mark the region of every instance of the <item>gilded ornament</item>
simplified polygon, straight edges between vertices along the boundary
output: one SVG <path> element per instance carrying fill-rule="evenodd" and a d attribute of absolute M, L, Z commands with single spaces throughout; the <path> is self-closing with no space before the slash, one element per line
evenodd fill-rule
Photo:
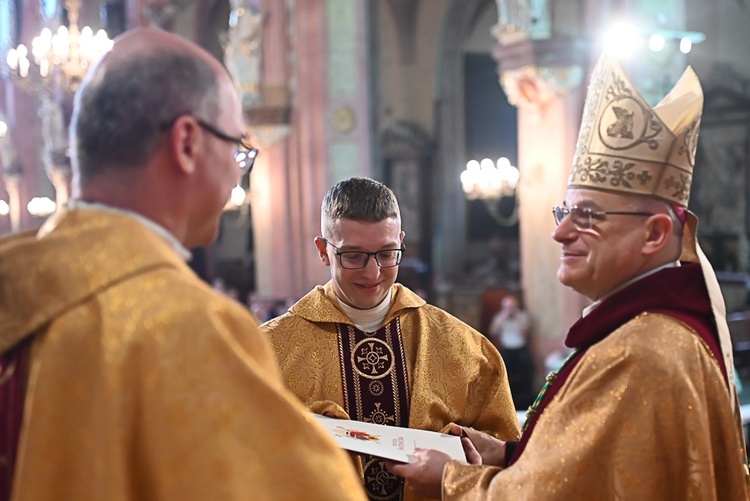
<path fill-rule="evenodd" d="M 356 124 L 356 116 L 354 110 L 350 107 L 346 105 L 342 105 L 333 110 L 331 117 L 331 125 L 339 134 L 347 134 L 353 130 Z"/>

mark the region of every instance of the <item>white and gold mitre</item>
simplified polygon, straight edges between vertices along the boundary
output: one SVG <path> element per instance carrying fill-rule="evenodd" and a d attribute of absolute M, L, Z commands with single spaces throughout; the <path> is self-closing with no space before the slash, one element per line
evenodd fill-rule
<path fill-rule="evenodd" d="M 571 173 L 567 188 L 588 188 L 655 197 L 685 207 L 688 203 L 703 104 L 703 93 L 698 78 L 689 66 L 670 93 L 652 109 L 635 89 L 613 56 L 606 54 L 601 57 L 594 70 L 589 87 Z"/>

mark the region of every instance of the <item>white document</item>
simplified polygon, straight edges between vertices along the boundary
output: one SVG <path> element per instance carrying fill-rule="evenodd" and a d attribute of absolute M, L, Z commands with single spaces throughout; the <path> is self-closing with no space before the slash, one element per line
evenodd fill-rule
<path fill-rule="evenodd" d="M 416 462 L 413 452 L 415 448 L 434 449 L 447 453 L 453 459 L 466 461 L 460 437 L 436 432 L 375 424 L 351 420 L 329 418 L 318 414 L 313 414 L 330 433 L 342 449 L 362 453 L 406 463 Z"/>

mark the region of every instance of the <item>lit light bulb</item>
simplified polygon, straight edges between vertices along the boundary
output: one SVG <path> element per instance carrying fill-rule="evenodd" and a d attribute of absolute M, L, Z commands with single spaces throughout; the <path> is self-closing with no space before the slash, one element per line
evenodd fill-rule
<path fill-rule="evenodd" d="M 34 216 L 41 217 L 46 216 L 53 213 L 56 209 L 56 205 L 54 201 L 47 197 L 33 197 L 27 205 L 27 209 L 30 214 Z"/>
<path fill-rule="evenodd" d="M 230 199 L 233 204 L 238 207 L 244 204 L 246 196 L 246 192 L 241 186 L 237 185 L 232 189 Z"/>
<path fill-rule="evenodd" d="M 518 169 L 510 163 L 509 159 L 502 157 L 497 162 L 497 166 L 501 182 L 506 185 L 511 189 L 515 189 L 518 183 L 520 177 L 520 173 Z"/>
<path fill-rule="evenodd" d="M 692 42 L 690 38 L 684 37 L 680 40 L 679 50 L 684 54 L 687 54 L 691 52 L 692 46 Z"/>
<path fill-rule="evenodd" d="M 18 54 L 16 49 L 10 49 L 7 54 L 6 61 L 8 66 L 12 71 L 16 71 L 18 67 Z"/>
<path fill-rule="evenodd" d="M 666 41 L 663 35 L 657 34 L 653 34 L 649 39 L 649 49 L 654 52 L 659 52 L 663 50 L 665 46 Z"/>
<path fill-rule="evenodd" d="M 640 34 L 633 25 L 625 22 L 620 22 L 613 25 L 604 35 L 603 39 L 605 48 L 621 58 L 625 58 L 631 55 L 639 45 Z"/>

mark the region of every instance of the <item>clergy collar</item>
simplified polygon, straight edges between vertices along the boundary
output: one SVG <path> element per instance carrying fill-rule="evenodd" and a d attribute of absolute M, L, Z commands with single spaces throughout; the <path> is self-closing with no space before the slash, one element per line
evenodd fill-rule
<path fill-rule="evenodd" d="M 392 293 L 392 288 L 389 288 L 387 295 L 380 304 L 370 309 L 364 310 L 354 308 L 346 304 L 337 297 L 341 309 L 357 328 L 365 332 L 374 332 L 382 325 L 390 308 Z"/>

